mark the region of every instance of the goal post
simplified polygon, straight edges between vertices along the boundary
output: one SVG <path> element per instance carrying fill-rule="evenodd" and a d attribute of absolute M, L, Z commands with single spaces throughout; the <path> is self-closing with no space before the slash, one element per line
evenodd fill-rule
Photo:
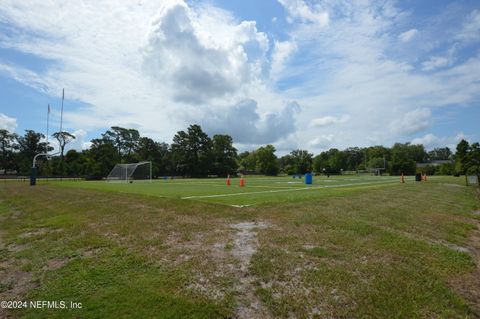
<path fill-rule="evenodd" d="M 134 181 L 152 181 L 152 161 L 142 161 L 144 162 L 132 163 L 116 164 L 113 168 L 108 175 L 106 179 L 107 182 L 126 182 L 126 183 Z"/>

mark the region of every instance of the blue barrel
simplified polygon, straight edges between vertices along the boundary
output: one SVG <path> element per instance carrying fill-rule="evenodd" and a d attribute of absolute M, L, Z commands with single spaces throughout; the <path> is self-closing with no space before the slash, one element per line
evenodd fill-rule
<path fill-rule="evenodd" d="M 306 173 L 305 176 L 305 184 L 309 184 L 308 185 L 312 184 L 313 181 L 313 177 L 311 173 Z"/>

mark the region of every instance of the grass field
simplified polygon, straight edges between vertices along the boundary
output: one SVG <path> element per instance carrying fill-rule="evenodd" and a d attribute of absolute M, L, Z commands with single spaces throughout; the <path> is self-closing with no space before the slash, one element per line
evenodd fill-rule
<path fill-rule="evenodd" d="M 246 187 L 239 187 L 236 178 L 228 188 L 223 179 L 184 179 L 125 184 L 98 182 L 47 182 L 31 188 L 26 183 L 8 182 L 0 184 L 0 300 L 43 300 L 81 303 L 82 309 L 0 309 L 0 318 L 427 318 L 475 318 L 480 316 L 480 238 L 478 226 L 480 221 L 480 203 L 477 190 L 462 185 L 463 179 L 451 177 L 430 178 L 427 183 L 414 183 L 411 178 L 401 185 L 398 177 L 315 177 L 313 185 L 307 186 L 291 178 L 247 177 Z"/>
<path fill-rule="evenodd" d="M 199 179 L 181 179 L 155 180 L 151 182 L 144 181 L 129 183 L 107 183 L 103 181 L 91 182 L 61 182 L 61 186 L 68 186 L 80 188 L 98 189 L 98 190 L 148 195 L 152 196 L 165 197 L 241 206 L 258 204 L 303 201 L 341 193 L 346 191 L 382 187 L 399 183 L 399 177 L 378 177 L 338 176 L 330 178 L 325 176 L 315 177 L 313 185 L 305 185 L 303 179 L 288 177 L 249 176 L 245 178 L 246 182 L 246 187 L 239 187 L 239 178 L 233 178 L 231 186 L 227 186 L 225 178 Z"/>

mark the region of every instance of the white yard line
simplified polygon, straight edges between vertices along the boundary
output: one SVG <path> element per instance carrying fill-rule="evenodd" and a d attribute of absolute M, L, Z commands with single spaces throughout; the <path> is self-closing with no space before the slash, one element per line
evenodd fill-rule
<path fill-rule="evenodd" d="M 277 192 L 294 191 L 309 189 L 311 188 L 292 188 L 290 189 L 272 190 L 268 191 L 248 192 L 237 193 L 227 194 L 206 195 L 201 195 L 184 197 L 180 198 L 183 199 L 204 198 L 224 197 L 233 196 L 237 196 L 249 194 L 273 193 Z"/>
<path fill-rule="evenodd" d="M 205 195 L 199 195 L 193 196 L 181 197 L 181 199 L 211 198 L 221 197 L 238 196 L 245 195 L 260 194 L 269 193 L 286 192 L 293 191 L 310 190 L 326 188 L 336 188 L 353 186 L 362 185 L 366 185 L 389 184 L 397 184 L 399 183 L 394 183 L 390 181 L 381 181 L 383 182 L 363 183 L 354 183 L 335 185 L 328 185 L 308 187 L 298 188 L 299 187 L 294 188 L 277 190 L 262 191 L 254 192 L 249 192 L 235 193 L 227 194 Z"/>

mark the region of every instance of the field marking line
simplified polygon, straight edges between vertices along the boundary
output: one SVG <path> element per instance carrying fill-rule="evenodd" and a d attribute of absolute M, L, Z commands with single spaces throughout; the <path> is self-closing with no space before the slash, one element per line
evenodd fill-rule
<path fill-rule="evenodd" d="M 300 190 L 311 189 L 307 187 L 305 188 L 294 188 L 288 189 L 272 190 L 268 191 L 248 192 L 236 193 L 226 194 L 206 195 L 199 195 L 193 196 L 181 197 L 181 199 L 205 198 L 224 197 L 233 196 L 237 196 L 249 194 L 273 193 L 279 192 L 292 191 L 296 191 Z"/>
<path fill-rule="evenodd" d="M 289 189 L 273 190 L 268 191 L 248 192 L 237 193 L 227 194 L 203 195 L 197 195 L 193 196 L 181 197 L 181 199 L 209 198 L 223 197 L 236 196 L 256 194 L 272 193 L 292 191 L 310 190 L 326 188 L 337 188 L 353 186 L 362 185 L 372 185 L 391 184 L 395 184 L 390 181 L 386 182 L 364 183 L 355 183 L 336 185 L 326 185 L 313 187 L 293 188 Z"/>

